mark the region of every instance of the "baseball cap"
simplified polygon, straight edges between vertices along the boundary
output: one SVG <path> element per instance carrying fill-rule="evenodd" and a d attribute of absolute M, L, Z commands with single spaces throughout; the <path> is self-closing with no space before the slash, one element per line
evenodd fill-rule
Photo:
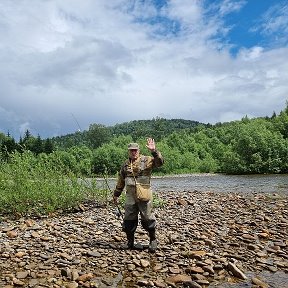
<path fill-rule="evenodd" d="M 136 149 L 139 150 L 139 144 L 137 143 L 129 143 L 128 146 L 128 150 Z"/>

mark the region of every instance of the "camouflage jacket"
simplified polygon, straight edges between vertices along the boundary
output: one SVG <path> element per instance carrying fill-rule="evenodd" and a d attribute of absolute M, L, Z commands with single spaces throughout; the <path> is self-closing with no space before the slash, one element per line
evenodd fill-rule
<path fill-rule="evenodd" d="M 152 156 L 148 156 L 140 155 L 136 160 L 132 162 L 131 159 L 126 160 L 122 165 L 119 173 L 117 182 L 116 187 L 114 191 L 114 196 L 120 196 L 125 186 L 135 186 L 135 179 L 140 183 L 146 184 L 150 184 L 151 175 L 153 168 L 159 167 L 163 165 L 164 160 L 160 152 L 156 150 L 155 152 L 152 152 Z"/>

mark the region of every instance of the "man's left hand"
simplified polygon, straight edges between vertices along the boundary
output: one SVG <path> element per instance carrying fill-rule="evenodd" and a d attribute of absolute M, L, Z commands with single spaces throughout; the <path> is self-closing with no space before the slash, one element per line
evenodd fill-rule
<path fill-rule="evenodd" d="M 147 143 L 146 147 L 152 152 L 154 152 L 156 149 L 155 140 L 151 138 L 149 138 L 147 139 Z"/>

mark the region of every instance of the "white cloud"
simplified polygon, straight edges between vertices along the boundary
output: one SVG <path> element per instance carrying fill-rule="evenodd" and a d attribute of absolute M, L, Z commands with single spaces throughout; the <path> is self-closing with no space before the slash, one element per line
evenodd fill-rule
<path fill-rule="evenodd" d="M 272 7 L 264 14 L 263 18 L 263 22 L 262 27 L 265 32 L 270 34 L 274 33 L 278 33 L 279 30 L 284 31 L 282 32 L 287 33 L 288 29 L 288 4 L 284 2 L 282 2 Z"/>
<path fill-rule="evenodd" d="M 251 31 L 260 33 L 266 36 L 270 46 L 275 47 L 287 46 L 288 42 L 287 38 L 288 30 L 288 6 L 287 1 L 279 1 L 279 3 L 273 5 L 263 14 L 261 18 L 256 21 L 257 24 L 255 26 L 251 27 Z"/>
<path fill-rule="evenodd" d="M 262 47 L 255 46 L 250 49 L 242 49 L 239 53 L 239 57 L 243 59 L 244 61 L 248 61 L 259 58 L 262 54 L 264 50 L 263 47 Z"/>
<path fill-rule="evenodd" d="M 228 14 L 230 14 L 232 12 L 236 12 L 240 10 L 247 2 L 246 0 L 242 0 L 238 1 L 232 0 L 223 0 L 220 6 L 220 7 L 219 11 L 222 16 Z"/>
<path fill-rule="evenodd" d="M 212 123 L 239 119 L 246 115 L 257 116 L 271 115 L 273 110 L 278 111 L 284 107 L 287 96 L 287 47 L 267 51 L 259 45 L 250 49 L 243 48 L 236 57 L 231 57 L 227 47 L 213 38 L 220 30 L 224 34 L 226 28 L 218 15 L 208 18 L 201 1 L 169 1 L 167 5 L 157 9 L 152 5 L 153 1 L 130 1 L 124 0 L 104 1 L 56 0 L 52 1 L 38 0 L 15 1 L 3 0 L 0 3 L 0 96 L 0 132 L 12 131 L 17 138 L 27 126 L 34 135 L 39 134 L 44 137 L 74 132 L 78 129 L 71 114 L 75 115 L 82 129 L 88 129 L 90 123 L 98 123 L 109 125 L 137 119 L 152 119 L 153 117 L 165 115 L 170 118 L 182 118 Z M 223 1 L 222 14 L 239 10 L 245 1 Z M 171 25 L 176 27 L 172 34 L 166 32 Z"/>

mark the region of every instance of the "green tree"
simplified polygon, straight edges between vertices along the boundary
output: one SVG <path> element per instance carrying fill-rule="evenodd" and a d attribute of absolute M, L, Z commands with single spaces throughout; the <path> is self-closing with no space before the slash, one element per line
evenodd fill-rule
<path fill-rule="evenodd" d="M 33 139 L 31 144 L 31 152 L 32 152 L 36 155 L 37 155 L 43 152 L 44 150 L 43 144 L 41 138 L 39 134 L 37 137 L 38 138 L 31 138 Z"/>
<path fill-rule="evenodd" d="M 93 124 L 89 126 L 89 131 L 88 129 L 87 137 L 89 142 L 89 146 L 94 149 L 99 147 L 104 143 L 106 143 L 110 141 L 112 137 L 112 135 L 110 131 L 106 126 L 98 124 Z"/>
<path fill-rule="evenodd" d="M 3 141 L 4 141 L 6 137 L 5 134 L 0 132 L 0 145 L 1 145 Z"/>
<path fill-rule="evenodd" d="M 123 147 L 116 146 L 114 143 L 108 143 L 104 144 L 93 152 L 93 158 L 92 162 L 93 172 L 94 173 L 98 175 L 106 174 L 107 173 L 111 175 L 116 173 L 119 171 L 120 167 L 123 162 L 127 157 L 127 144 Z"/>
<path fill-rule="evenodd" d="M 64 175 L 68 174 L 71 172 L 75 173 L 75 175 L 79 175 L 79 169 L 77 161 L 75 156 L 68 152 L 69 151 L 63 151 L 59 150 L 49 154 L 48 159 L 54 163 L 55 163 L 55 167 L 59 167 L 57 168 L 60 169 Z"/>
<path fill-rule="evenodd" d="M 79 172 L 81 175 L 90 176 L 91 172 L 92 164 L 92 151 L 86 146 L 75 146 L 68 149 L 67 152 L 71 155 L 76 159 L 76 162 L 74 170 L 75 171 Z"/>
<path fill-rule="evenodd" d="M 281 133 L 285 139 L 288 139 L 288 108 L 284 109 L 286 110 L 280 112 L 279 116 L 273 118 L 272 122 L 274 125 L 275 129 Z"/>
<path fill-rule="evenodd" d="M 1 156 L 3 160 L 7 161 L 9 158 L 9 154 L 16 151 L 19 147 L 14 138 L 9 136 L 7 136 L 2 140 L 1 145 Z"/>
<path fill-rule="evenodd" d="M 241 125 L 240 133 L 236 134 L 234 139 L 231 143 L 231 151 L 225 154 L 225 161 L 222 166 L 224 171 L 229 172 L 228 168 L 234 167 L 233 172 L 242 173 L 277 173 L 281 172 L 283 167 L 282 162 L 287 153 L 287 143 L 279 132 L 275 132 L 272 125 L 269 121 L 262 119 L 257 119 L 246 124 Z M 234 169 L 238 167 L 238 172 Z"/>
<path fill-rule="evenodd" d="M 53 143 L 50 138 L 48 138 L 44 140 L 43 148 L 43 152 L 47 154 L 49 154 L 53 152 L 54 151 L 54 147 Z"/>

